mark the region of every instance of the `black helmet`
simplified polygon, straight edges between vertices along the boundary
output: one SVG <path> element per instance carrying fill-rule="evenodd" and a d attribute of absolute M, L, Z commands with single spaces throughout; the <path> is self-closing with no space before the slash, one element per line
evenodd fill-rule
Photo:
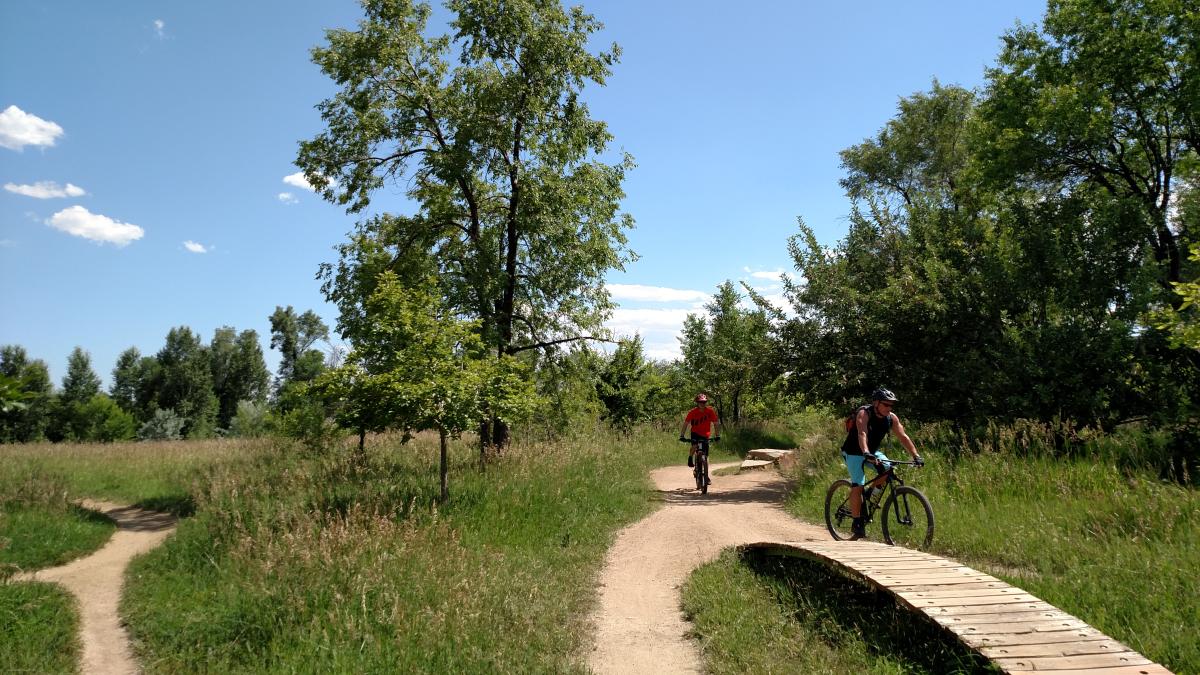
<path fill-rule="evenodd" d="M 875 390 L 872 394 L 872 400 L 876 401 L 898 402 L 898 398 L 890 390 L 881 387 Z"/>

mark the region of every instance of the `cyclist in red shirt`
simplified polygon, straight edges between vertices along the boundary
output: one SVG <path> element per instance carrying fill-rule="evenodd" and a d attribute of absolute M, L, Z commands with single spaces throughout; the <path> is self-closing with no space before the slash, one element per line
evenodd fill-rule
<path fill-rule="evenodd" d="M 710 438 L 715 440 L 719 438 L 718 431 L 719 420 L 716 411 L 708 407 L 708 400 L 706 395 L 702 393 L 695 397 L 696 406 L 687 413 L 681 430 L 680 441 L 690 440 L 687 434 L 690 425 L 690 439 L 691 443 L 687 465 L 691 468 L 694 464 L 693 458 L 701 442 L 706 446 Z"/>

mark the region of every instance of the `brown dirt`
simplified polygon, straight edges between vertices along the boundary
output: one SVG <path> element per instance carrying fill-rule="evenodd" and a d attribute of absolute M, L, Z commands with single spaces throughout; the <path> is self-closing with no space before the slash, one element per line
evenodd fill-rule
<path fill-rule="evenodd" d="M 102 513 L 115 521 L 118 528 L 106 545 L 95 553 L 65 565 L 16 576 L 17 581 L 57 582 L 65 587 L 77 598 L 81 620 L 82 655 L 79 672 L 90 674 L 121 675 L 140 672 L 129 645 L 128 636 L 119 618 L 118 609 L 124 578 L 124 572 L 132 558 L 157 546 L 174 530 L 176 519 L 170 515 L 107 502 L 84 500 L 82 506 Z"/>
<path fill-rule="evenodd" d="M 665 503 L 662 509 L 623 530 L 608 554 L 600 578 L 599 604 L 591 619 L 594 629 L 592 650 L 588 658 L 591 671 L 600 674 L 652 673 L 656 675 L 703 672 L 697 642 L 688 636 L 691 627 L 681 612 L 680 587 L 694 568 L 717 557 L 721 549 L 745 543 L 773 540 L 782 541 L 829 540 L 826 529 L 794 519 L 781 508 L 787 489 L 786 480 L 774 470 L 754 470 L 731 476 L 714 476 L 708 495 L 698 494 L 689 468 L 680 466 L 659 469 L 650 474 Z M 713 465 L 712 471 L 733 464 Z"/>

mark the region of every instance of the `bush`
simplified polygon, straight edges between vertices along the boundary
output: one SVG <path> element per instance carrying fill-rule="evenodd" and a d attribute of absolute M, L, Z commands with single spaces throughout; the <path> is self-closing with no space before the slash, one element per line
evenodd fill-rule
<path fill-rule="evenodd" d="M 172 409 L 156 409 L 153 417 L 141 426 L 137 433 L 137 438 L 144 441 L 151 440 L 179 440 L 182 436 L 182 432 L 187 420 L 179 416 Z"/>
<path fill-rule="evenodd" d="M 236 437 L 249 438 L 257 438 L 270 435 L 277 428 L 277 421 L 266 404 L 243 400 L 238 403 L 236 413 L 230 422 L 228 435 Z"/>
<path fill-rule="evenodd" d="M 333 446 L 343 433 L 327 415 L 324 407 L 317 403 L 306 403 L 289 411 L 284 415 L 280 427 L 284 436 L 300 441 L 310 452 L 319 453 Z"/>

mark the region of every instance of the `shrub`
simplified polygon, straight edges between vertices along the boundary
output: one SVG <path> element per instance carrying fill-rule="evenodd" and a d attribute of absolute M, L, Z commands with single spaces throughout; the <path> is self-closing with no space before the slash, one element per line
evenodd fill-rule
<path fill-rule="evenodd" d="M 137 434 L 138 440 L 180 440 L 182 432 L 187 420 L 179 416 L 172 409 L 157 409 L 153 417 L 140 427 Z"/>

